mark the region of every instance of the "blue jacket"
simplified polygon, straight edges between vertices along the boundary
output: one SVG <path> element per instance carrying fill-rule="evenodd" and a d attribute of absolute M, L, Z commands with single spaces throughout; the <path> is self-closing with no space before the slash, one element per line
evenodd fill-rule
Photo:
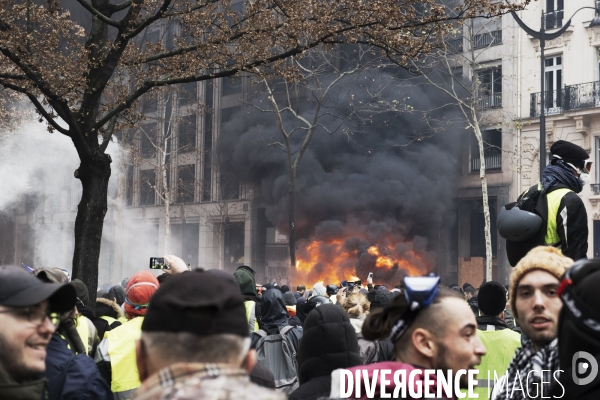
<path fill-rule="evenodd" d="M 68 347 L 67 341 L 55 333 L 47 347 L 46 366 L 45 377 L 47 378 L 48 400 L 112 400 L 113 398 L 110 388 L 101 375 L 93 360 L 89 357 L 83 354 L 76 355 Z"/>

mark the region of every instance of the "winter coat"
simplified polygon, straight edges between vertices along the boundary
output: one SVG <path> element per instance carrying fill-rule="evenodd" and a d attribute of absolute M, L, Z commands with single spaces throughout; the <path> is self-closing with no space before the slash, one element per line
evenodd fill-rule
<path fill-rule="evenodd" d="M 22 382 L 17 382 L 5 371 L 0 368 L 0 399 L 23 400 L 41 400 L 45 398 L 46 378 L 41 377 Z"/>
<path fill-rule="evenodd" d="M 261 314 L 260 329 L 264 330 L 269 335 L 278 334 L 281 329 L 286 326 L 291 325 L 287 312 L 282 293 L 279 289 L 270 289 L 263 293 L 261 304 Z M 286 334 L 289 339 L 297 352 L 300 340 L 302 336 L 302 327 L 295 327 Z M 262 336 L 252 332 L 251 339 L 251 348 L 254 348 Z"/>
<path fill-rule="evenodd" d="M 113 396 L 109 386 L 100 373 L 93 360 L 89 357 L 83 354 L 76 355 L 68 346 L 67 341 L 63 339 L 56 333 L 54 333 L 47 347 L 46 366 L 45 375 L 47 379 L 48 400 L 112 400 Z"/>
<path fill-rule="evenodd" d="M 109 289 L 109 293 L 114 295 L 116 299 L 116 303 L 120 306 L 124 303 L 126 295 L 125 290 L 122 286 L 118 285 L 115 285 Z"/>
<path fill-rule="evenodd" d="M 362 364 L 368 364 L 376 362 L 389 361 L 395 361 L 395 354 L 393 345 L 389 339 L 370 341 L 363 338 L 362 331 L 362 326 L 365 319 L 354 318 L 350 318 L 350 322 L 354 329 L 357 336 L 362 362 Z"/>
<path fill-rule="evenodd" d="M 307 317 L 304 324 L 304 330 L 297 356 L 299 370 L 298 375 L 300 386 L 289 396 L 289 400 L 315 400 L 320 397 L 329 396 L 331 385 L 331 372 L 339 368 L 348 368 L 362 364 L 357 338 L 354 330 L 345 311 L 334 305 L 326 304 L 313 309 Z"/>
<path fill-rule="evenodd" d="M 285 394 L 261 387 L 251 382 L 244 370 L 222 364 L 176 363 L 157 372 L 144 381 L 134 394 L 133 399 L 138 400 L 160 400 L 164 399 L 177 400 L 197 399 L 224 400 L 254 399 L 259 400 L 286 400 Z"/>
<path fill-rule="evenodd" d="M 125 319 L 121 309 L 117 303 L 108 299 L 102 298 L 98 298 L 97 300 L 95 313 L 96 317 L 103 320 L 107 322 L 106 328 L 101 331 L 97 324 L 98 332 L 101 341 L 104 337 L 105 332 L 109 331 L 121 325 L 127 319 Z M 108 317 L 113 319 L 116 321 L 109 321 L 104 319 L 103 317 Z"/>
<path fill-rule="evenodd" d="M 256 303 L 255 314 L 258 319 L 260 325 L 261 311 L 261 299 L 258 297 L 256 289 L 256 284 L 254 271 L 250 267 L 244 266 L 240 266 L 233 274 L 239 284 L 243 297 L 245 301 L 252 301 Z"/>

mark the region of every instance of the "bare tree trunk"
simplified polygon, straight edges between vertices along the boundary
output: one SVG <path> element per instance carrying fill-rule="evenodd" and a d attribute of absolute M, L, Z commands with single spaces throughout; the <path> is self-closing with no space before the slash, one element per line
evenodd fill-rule
<path fill-rule="evenodd" d="M 171 234 L 170 219 L 170 209 L 171 195 L 169 186 L 167 180 L 167 167 L 165 159 L 166 159 L 167 143 L 169 137 L 165 135 L 163 141 L 163 145 L 161 149 L 162 154 L 161 155 L 160 165 L 162 178 L 162 187 L 164 206 L 165 227 L 164 244 L 164 254 L 170 254 L 170 238 Z"/>
<path fill-rule="evenodd" d="M 489 205 L 487 182 L 485 168 L 484 144 L 479 124 L 475 122 L 474 127 L 475 135 L 477 139 L 479 149 L 480 161 L 480 178 L 482 190 L 484 221 L 485 245 L 486 252 L 485 275 L 485 281 L 492 281 L 492 259 L 491 228 Z"/>
<path fill-rule="evenodd" d="M 82 182 L 82 195 L 75 222 L 75 240 L 73 262 L 73 278 L 81 279 L 87 287 L 89 292 L 89 308 L 94 312 L 98 281 L 98 268 L 104 219 L 107 211 L 108 182 L 111 174 L 110 164 L 111 160 L 108 155 L 95 152 L 89 157 L 82 159 L 79 169 L 75 171 L 75 176 Z"/>

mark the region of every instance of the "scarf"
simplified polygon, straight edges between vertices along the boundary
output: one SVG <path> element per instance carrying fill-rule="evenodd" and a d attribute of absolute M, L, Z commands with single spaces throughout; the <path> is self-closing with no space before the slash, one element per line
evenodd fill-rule
<path fill-rule="evenodd" d="M 536 353 L 533 344 L 529 338 L 522 347 L 518 350 L 510 364 L 506 374 L 506 380 L 505 385 L 498 399 L 507 399 L 524 400 L 532 398 L 537 392 L 537 398 L 542 398 L 542 392 L 546 397 L 550 394 L 552 378 L 546 371 L 542 389 L 542 370 L 548 371 L 549 370 L 553 371 L 551 374 L 560 369 L 559 365 L 558 346 L 558 338 L 554 340 Z M 536 371 L 538 372 L 529 374 L 529 380 L 527 374 L 531 371 Z M 517 378 L 517 371 L 520 376 Z"/>
<path fill-rule="evenodd" d="M 565 185 L 576 193 L 580 193 L 583 189 L 583 185 L 581 181 L 574 173 L 571 167 L 566 164 L 563 160 L 553 160 L 553 162 L 545 167 L 542 177 L 542 193 L 546 193 L 553 188 L 560 184 Z"/>

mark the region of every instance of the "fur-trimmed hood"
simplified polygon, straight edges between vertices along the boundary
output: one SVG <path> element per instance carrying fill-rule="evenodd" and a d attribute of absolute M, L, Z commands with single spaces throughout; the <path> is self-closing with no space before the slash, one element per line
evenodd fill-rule
<path fill-rule="evenodd" d="M 108 299 L 102 298 L 98 298 L 96 304 L 96 316 L 99 317 L 104 316 L 108 316 L 117 319 L 120 317 L 123 317 L 123 313 L 119 305 L 115 302 Z"/>

